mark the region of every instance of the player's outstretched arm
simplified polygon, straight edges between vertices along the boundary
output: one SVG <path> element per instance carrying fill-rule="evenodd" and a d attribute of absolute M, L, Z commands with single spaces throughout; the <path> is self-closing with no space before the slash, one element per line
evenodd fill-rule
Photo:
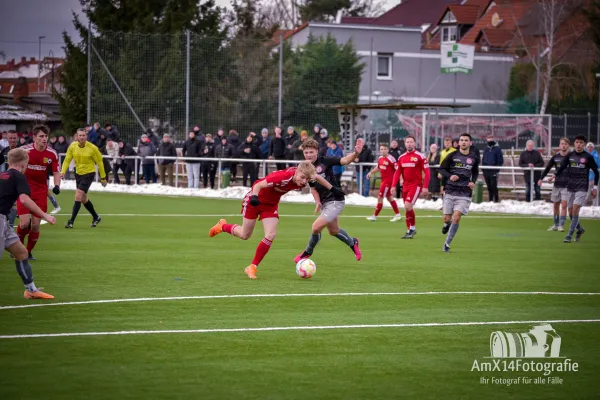
<path fill-rule="evenodd" d="M 42 211 L 28 195 L 23 193 L 19 197 L 20 202 L 35 215 L 40 217 L 46 221 L 51 224 L 55 224 L 56 220 L 54 217 Z"/>
<path fill-rule="evenodd" d="M 372 169 L 367 175 L 367 179 L 370 179 L 371 175 L 379 171 L 379 165 L 378 165 Z"/>
<path fill-rule="evenodd" d="M 344 166 L 349 164 L 355 161 L 362 151 L 364 146 L 364 142 L 361 138 L 356 141 L 356 144 L 353 152 L 345 156 L 340 159 L 340 165 Z"/>

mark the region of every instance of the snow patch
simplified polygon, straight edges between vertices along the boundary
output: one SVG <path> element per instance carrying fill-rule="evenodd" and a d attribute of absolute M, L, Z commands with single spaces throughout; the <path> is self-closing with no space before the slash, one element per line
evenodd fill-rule
<path fill-rule="evenodd" d="M 104 192 L 134 194 L 210 198 L 233 199 L 242 199 L 250 189 L 246 187 L 231 187 L 221 190 L 177 188 L 158 184 L 136 185 L 132 186 L 108 184 L 104 189 L 99 182 L 94 182 L 90 190 L 94 192 Z M 471 203 L 470 212 L 476 212 L 551 216 L 553 212 L 553 207 L 551 203 L 539 201 L 529 203 L 512 200 L 505 200 L 498 203 L 485 202 L 480 204 Z M 356 193 L 352 193 L 346 196 L 346 204 L 354 206 L 375 207 L 377 203 L 376 197 L 363 197 Z M 290 192 L 282 197 L 282 202 L 308 204 L 313 203 L 313 198 L 311 194 L 303 194 L 299 192 Z M 415 209 L 439 211 L 442 206 L 442 199 L 436 201 L 419 199 L 415 205 Z M 600 218 L 600 207 L 583 207 L 580 213 L 583 218 Z M 75 181 L 64 181 L 60 187 L 65 190 L 75 190 Z M 384 200 L 384 207 L 389 207 L 388 203 Z"/>

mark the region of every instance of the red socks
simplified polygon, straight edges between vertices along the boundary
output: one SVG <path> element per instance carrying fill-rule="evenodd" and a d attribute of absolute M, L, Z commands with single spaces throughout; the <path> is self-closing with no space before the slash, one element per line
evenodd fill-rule
<path fill-rule="evenodd" d="M 25 238 L 30 231 L 30 229 L 29 227 L 25 228 L 21 228 L 20 224 L 19 226 L 18 224 L 17 230 L 17 234 L 22 244 L 25 244 Z"/>
<path fill-rule="evenodd" d="M 399 211 L 397 203 L 394 199 L 390 204 L 395 214 L 399 214 Z"/>
<path fill-rule="evenodd" d="M 239 225 L 235 224 L 224 224 L 222 227 L 222 231 L 229 234 L 233 235 L 233 230 Z"/>
<path fill-rule="evenodd" d="M 257 247 L 254 258 L 252 262 L 255 266 L 258 266 L 270 249 L 273 242 L 265 238 L 264 237 Z"/>
<path fill-rule="evenodd" d="M 375 210 L 374 215 L 374 216 L 378 216 L 383 207 L 383 204 L 382 203 L 378 203 Z"/>
<path fill-rule="evenodd" d="M 33 232 L 33 231 L 29 233 L 27 245 L 27 250 L 30 254 L 37 243 L 38 239 L 40 235 L 40 232 Z"/>
<path fill-rule="evenodd" d="M 416 222 L 416 216 L 414 210 L 409 210 L 411 211 L 406 211 L 406 225 L 409 230 L 411 226 L 415 226 Z"/>

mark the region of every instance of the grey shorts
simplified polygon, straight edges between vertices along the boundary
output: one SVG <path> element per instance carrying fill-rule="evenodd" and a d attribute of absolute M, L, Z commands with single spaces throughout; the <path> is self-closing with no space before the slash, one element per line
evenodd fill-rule
<path fill-rule="evenodd" d="M 13 244 L 20 240 L 19 238 L 14 230 L 9 226 L 6 215 L 0 215 L 0 244 L 3 250 L 6 249 Z M 0 258 L 1 260 L 3 251 L 0 254 Z"/>
<path fill-rule="evenodd" d="M 570 195 L 567 189 L 568 188 L 561 188 L 553 187 L 551 195 L 551 201 L 554 203 L 562 201 L 569 201 Z"/>
<path fill-rule="evenodd" d="M 331 222 L 341 214 L 344 209 L 345 205 L 345 201 L 330 201 L 322 205 L 321 216 L 326 219 L 327 222 Z"/>
<path fill-rule="evenodd" d="M 443 201 L 443 215 L 452 215 L 455 211 L 459 211 L 463 215 L 468 215 L 469 209 L 471 202 L 471 198 L 465 197 L 456 196 L 445 194 Z"/>
<path fill-rule="evenodd" d="M 588 194 L 588 192 L 579 191 L 577 192 L 568 192 L 569 194 L 568 207 L 569 208 L 573 207 L 573 205 L 583 206 L 585 204 Z"/>

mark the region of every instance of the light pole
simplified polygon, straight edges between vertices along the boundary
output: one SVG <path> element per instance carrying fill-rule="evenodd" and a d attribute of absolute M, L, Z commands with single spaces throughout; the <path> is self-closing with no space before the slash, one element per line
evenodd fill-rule
<path fill-rule="evenodd" d="M 52 50 L 50 50 L 49 53 L 49 57 L 52 64 L 51 71 L 51 84 L 50 91 L 48 92 L 52 93 L 54 86 L 54 61 L 54 55 Z M 46 83 L 46 91 L 48 91 L 48 88 Z"/>
<path fill-rule="evenodd" d="M 598 73 L 596 74 L 596 78 L 598 81 L 598 107 L 597 126 L 597 143 L 600 142 L 600 73 Z"/>
<path fill-rule="evenodd" d="M 45 39 L 45 36 L 39 36 L 39 43 L 38 62 L 38 75 L 37 92 L 41 91 L 40 90 L 40 86 L 41 66 L 41 43 L 42 39 Z"/>

